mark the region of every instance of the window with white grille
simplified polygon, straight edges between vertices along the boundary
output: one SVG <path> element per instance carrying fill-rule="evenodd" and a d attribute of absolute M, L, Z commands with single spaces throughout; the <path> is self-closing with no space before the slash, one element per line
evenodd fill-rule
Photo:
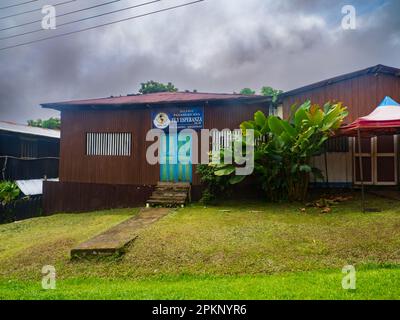
<path fill-rule="evenodd" d="M 212 144 L 211 144 L 213 153 L 214 152 L 218 152 L 224 149 L 231 149 L 233 146 L 233 141 L 238 138 L 242 134 L 240 129 L 237 129 L 233 131 L 227 130 L 219 131 L 215 130 L 211 132 L 211 136 Z"/>
<path fill-rule="evenodd" d="M 86 155 L 91 156 L 130 156 L 132 147 L 132 137 L 131 133 L 86 133 Z"/>
<path fill-rule="evenodd" d="M 212 142 L 211 144 L 212 148 L 212 152 L 218 153 L 219 152 L 224 149 L 232 149 L 233 147 L 233 142 L 243 135 L 241 129 L 236 129 L 232 131 L 228 130 L 219 131 L 215 130 L 211 132 L 211 138 Z M 263 142 L 266 142 L 267 137 L 263 136 L 255 139 L 254 141 L 257 145 Z"/>

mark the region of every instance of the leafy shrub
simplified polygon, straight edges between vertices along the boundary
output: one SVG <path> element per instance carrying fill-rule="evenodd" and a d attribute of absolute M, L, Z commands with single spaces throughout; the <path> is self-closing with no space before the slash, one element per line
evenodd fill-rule
<path fill-rule="evenodd" d="M 197 173 L 201 176 L 201 181 L 205 186 L 200 202 L 206 204 L 210 204 L 215 203 L 218 197 L 222 195 L 229 196 L 230 194 L 230 187 L 231 185 L 229 181 L 231 177 L 225 176 L 219 176 L 215 175 L 216 170 L 215 166 L 205 165 L 197 165 Z"/>
<path fill-rule="evenodd" d="M 19 195 L 20 195 L 20 191 L 18 187 L 14 182 L 4 181 L 5 182 L 0 182 L 0 201 L 3 206 L 5 206 L 11 203 L 17 199 L 18 199 Z"/>
<path fill-rule="evenodd" d="M 244 136 L 247 130 L 253 130 L 256 139 L 262 138 L 260 142 L 255 144 L 254 156 L 255 166 L 254 174 L 258 177 L 262 187 L 269 199 L 275 201 L 279 200 L 302 201 L 306 198 L 311 174 L 318 179 L 323 179 L 321 171 L 311 165 L 311 160 L 313 156 L 320 154 L 325 143 L 340 126 L 348 113 L 346 108 L 340 103 L 328 103 L 321 107 L 308 101 L 299 107 L 292 105 L 292 115 L 288 121 L 275 116 L 267 116 L 261 111 L 256 112 L 253 120 L 242 122 L 241 127 Z M 239 183 L 244 180 L 243 177 L 235 177 L 235 165 L 218 164 L 215 175 L 231 176 L 232 183 Z"/>

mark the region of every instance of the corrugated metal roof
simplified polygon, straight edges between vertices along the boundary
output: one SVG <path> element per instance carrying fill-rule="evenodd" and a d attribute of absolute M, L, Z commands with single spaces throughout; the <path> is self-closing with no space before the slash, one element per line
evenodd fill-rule
<path fill-rule="evenodd" d="M 378 74 L 376 73 L 390 74 L 396 76 L 400 76 L 400 69 L 383 65 L 378 65 L 361 70 L 349 73 L 328 79 L 312 84 L 288 91 L 280 95 L 281 98 L 283 98 L 294 95 L 299 94 L 303 92 L 312 90 L 316 89 L 339 82 L 347 80 L 361 76 L 367 74 Z"/>
<path fill-rule="evenodd" d="M 20 133 L 32 135 L 41 136 L 60 139 L 60 131 L 56 130 L 47 129 L 28 126 L 4 121 L 0 121 L 0 130 Z"/>
<path fill-rule="evenodd" d="M 165 92 L 161 93 L 143 94 L 95 99 L 71 101 L 41 104 L 45 108 L 60 109 L 70 107 L 103 107 L 108 106 L 121 107 L 131 105 L 149 105 L 164 104 L 181 103 L 205 101 L 227 101 L 231 100 L 246 101 L 270 101 L 270 97 L 254 95 L 253 96 L 236 94 L 206 93 L 186 92 Z"/>
<path fill-rule="evenodd" d="M 19 180 L 15 182 L 23 194 L 27 196 L 40 195 L 43 193 L 43 183 L 44 179 L 34 179 L 30 180 Z M 49 179 L 46 181 L 58 181 L 58 179 Z"/>

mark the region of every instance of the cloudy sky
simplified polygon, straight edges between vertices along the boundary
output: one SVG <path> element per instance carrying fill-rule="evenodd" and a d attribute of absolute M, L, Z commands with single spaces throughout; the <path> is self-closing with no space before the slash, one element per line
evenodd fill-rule
<path fill-rule="evenodd" d="M 266 84 L 285 91 L 334 76 L 378 64 L 400 67 L 400 0 L 349 0 L 345 1 L 319 0 L 208 0 L 185 7 L 51 40 L 5 50 L 1 48 L 151 12 L 189 2 L 193 0 L 164 0 L 141 7 L 67 25 L 61 24 L 143 3 L 146 0 L 121 0 L 107 5 L 57 18 L 58 28 L 16 37 L 12 36 L 42 28 L 40 22 L 0 31 L 0 119 L 22 123 L 31 118 L 46 118 L 58 114 L 38 107 L 40 103 L 77 99 L 123 95 L 137 92 L 140 83 L 149 80 L 172 82 L 181 90 L 194 89 L 204 92 L 236 92 L 245 87 L 259 89 Z M 41 6 L 63 3 L 67 0 L 38 0 L 11 8 L 6 6 L 27 2 L 27 0 L 0 0 L 0 30 L 43 18 Z M 108 0 L 77 0 L 56 7 L 58 15 L 112 1 Z M 342 7 L 346 4 L 354 5 L 357 15 L 356 30 L 345 30 L 341 27 Z M 7 16 L 31 10 L 35 12 L 7 18 Z"/>

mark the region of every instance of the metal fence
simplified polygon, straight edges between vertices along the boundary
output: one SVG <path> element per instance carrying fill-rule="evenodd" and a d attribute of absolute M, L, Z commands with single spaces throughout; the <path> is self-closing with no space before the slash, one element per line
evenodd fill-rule
<path fill-rule="evenodd" d="M 59 158 L 50 158 L 28 159 L 24 159 L 6 156 L 2 156 L 0 159 L 0 168 L 1 172 L 0 176 L 0 180 L 11 180 L 9 181 L 18 180 L 41 179 L 45 176 L 48 178 L 58 178 L 59 162 Z"/>
<path fill-rule="evenodd" d="M 36 217 L 42 216 L 43 212 L 42 205 L 42 195 L 38 196 L 34 196 L 17 200 L 12 203 L 5 206 L 0 204 L 0 223 L 9 223 L 15 221 L 23 220 L 31 218 Z"/>

